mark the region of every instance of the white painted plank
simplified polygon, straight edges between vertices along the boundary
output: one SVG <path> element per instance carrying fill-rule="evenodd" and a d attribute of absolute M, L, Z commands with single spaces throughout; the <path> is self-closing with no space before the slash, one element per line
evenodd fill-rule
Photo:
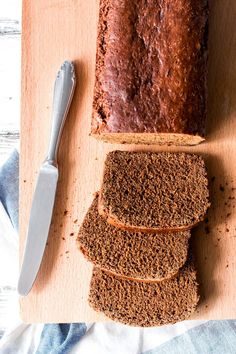
<path fill-rule="evenodd" d="M 0 0 L 0 84 L 0 165 L 2 164 L 19 139 L 20 104 L 20 77 L 21 55 L 21 43 L 20 39 L 21 27 L 21 0 Z M 0 339 L 3 334 L 6 327 L 9 321 L 9 301 L 15 292 L 13 288 L 5 287 L 0 284 Z"/>
<path fill-rule="evenodd" d="M 21 42 L 20 38 L 21 28 L 21 0 L 9 0 L 5 1 L 0 1 L 0 83 L 0 166 L 19 139 L 20 104 L 20 76 L 21 54 Z"/>
<path fill-rule="evenodd" d="M 21 15 L 22 1 L 20 0 L 1 0 L 0 3 L 0 17 L 4 18 L 15 19 L 21 21 Z"/>

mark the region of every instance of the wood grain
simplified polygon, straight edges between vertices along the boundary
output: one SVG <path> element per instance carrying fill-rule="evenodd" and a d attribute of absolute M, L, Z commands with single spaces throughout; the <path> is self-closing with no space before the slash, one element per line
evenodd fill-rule
<path fill-rule="evenodd" d="M 92 266 L 85 260 L 76 247 L 76 234 L 94 193 L 99 188 L 104 159 L 107 152 L 115 149 L 185 151 L 200 153 L 205 156 L 209 172 L 212 205 L 208 218 L 208 223 L 204 223 L 193 231 L 193 242 L 196 253 L 201 285 L 202 299 L 194 319 L 219 319 L 236 317 L 236 306 L 234 293 L 236 274 L 235 254 L 236 246 L 236 218 L 235 214 L 236 178 L 235 150 L 236 112 L 236 34 L 235 30 L 236 4 L 235 0 L 211 1 L 210 28 L 210 36 L 208 126 L 207 142 L 196 147 L 178 149 L 141 146 L 123 146 L 104 144 L 89 137 L 94 76 L 96 37 L 96 27 L 98 12 L 98 1 L 92 0 L 63 1 L 41 0 L 35 2 L 24 0 L 23 25 L 22 98 L 20 184 L 20 223 L 21 255 L 23 249 L 33 189 L 39 167 L 45 156 L 49 136 L 51 116 L 53 84 L 57 70 L 65 59 L 75 60 L 78 83 L 70 113 L 64 129 L 59 155 L 60 177 L 54 214 L 48 244 L 38 278 L 30 295 L 21 300 L 21 316 L 25 322 L 63 322 L 100 321 L 105 320 L 104 316 L 94 312 L 87 304 L 87 299 Z"/>

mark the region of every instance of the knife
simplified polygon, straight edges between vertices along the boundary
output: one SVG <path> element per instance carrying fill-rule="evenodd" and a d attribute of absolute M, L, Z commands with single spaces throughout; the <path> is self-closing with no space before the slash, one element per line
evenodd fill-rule
<path fill-rule="evenodd" d="M 64 125 L 74 93 L 76 82 L 74 66 L 72 62 L 65 61 L 61 67 L 57 75 L 54 88 L 51 135 L 47 157 L 40 168 L 32 203 L 23 260 L 18 283 L 18 293 L 25 297 L 30 291 L 36 278 L 43 256 L 49 232 L 54 204 L 58 178 L 57 155 L 60 139 Z"/>

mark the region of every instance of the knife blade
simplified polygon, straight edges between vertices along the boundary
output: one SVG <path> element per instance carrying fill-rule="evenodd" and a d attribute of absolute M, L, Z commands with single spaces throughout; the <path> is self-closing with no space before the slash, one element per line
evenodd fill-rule
<path fill-rule="evenodd" d="M 59 173 L 57 163 L 57 153 L 63 128 L 70 106 L 73 96 L 76 82 L 74 66 L 72 62 L 65 61 L 58 72 L 54 87 L 51 136 L 49 146 L 49 150 L 47 156 L 40 169 L 33 197 L 28 228 L 27 233 L 26 242 L 18 284 L 18 293 L 24 297 L 30 292 L 38 273 L 44 253 L 50 227 L 56 192 Z"/>

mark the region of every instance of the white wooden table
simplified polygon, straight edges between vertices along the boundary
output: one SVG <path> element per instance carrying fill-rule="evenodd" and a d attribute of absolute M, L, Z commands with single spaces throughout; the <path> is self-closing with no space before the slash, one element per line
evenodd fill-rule
<path fill-rule="evenodd" d="M 19 138 L 20 97 L 20 63 L 21 53 L 20 49 L 21 17 L 21 0 L 1 0 L 0 3 L 0 165 L 9 153 L 13 146 L 15 145 Z"/>
<path fill-rule="evenodd" d="M 0 3 L 0 165 L 2 164 L 12 149 L 17 143 L 19 139 L 20 104 L 20 68 L 21 64 L 20 60 L 21 56 L 21 39 L 20 35 L 21 31 L 21 0 L 1 0 Z M 0 338 L 3 333 L 7 318 L 8 306 L 8 301 L 11 291 L 0 283 Z"/>

